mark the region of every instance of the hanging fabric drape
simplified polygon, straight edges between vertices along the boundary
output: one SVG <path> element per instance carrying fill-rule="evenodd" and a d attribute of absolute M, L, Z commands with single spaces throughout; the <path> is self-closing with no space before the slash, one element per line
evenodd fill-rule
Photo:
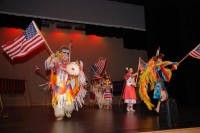
<path fill-rule="evenodd" d="M 25 81 L 27 80 L 12 79 L 0 78 L 0 94 L 24 94 L 25 90 Z"/>

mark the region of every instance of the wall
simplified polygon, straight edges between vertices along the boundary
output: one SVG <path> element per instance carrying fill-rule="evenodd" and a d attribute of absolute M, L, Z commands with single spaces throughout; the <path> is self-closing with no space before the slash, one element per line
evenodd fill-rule
<path fill-rule="evenodd" d="M 147 61 L 147 52 L 142 50 L 128 49 L 123 48 L 123 39 L 119 38 L 100 37 L 92 35 L 87 35 L 82 31 L 69 30 L 57 29 L 53 23 L 50 27 L 42 27 L 41 32 L 51 48 L 55 52 L 60 49 L 61 46 L 68 44 L 72 39 L 72 54 L 71 61 L 82 60 L 84 64 L 84 71 L 89 81 L 90 80 L 90 76 L 89 72 L 90 68 L 95 62 L 99 57 L 107 57 L 106 71 L 110 73 L 112 81 L 123 80 L 123 76 L 125 72 L 125 66 L 132 67 L 137 71 L 138 59 L 141 56 L 143 60 Z M 45 46 L 43 46 L 38 49 L 34 51 L 29 55 L 23 58 L 11 60 L 4 54 L 1 47 L 0 61 L 1 59 L 0 76 L 1 78 L 22 79 L 28 80 L 27 81 L 25 94 L 21 95 L 1 95 L 4 106 L 28 106 L 45 105 L 49 105 L 51 101 L 50 91 L 45 91 L 40 85 L 46 83 L 47 81 L 41 77 L 37 75 L 34 71 L 34 66 L 37 65 L 44 70 L 44 62 L 50 54 Z M 24 31 L 20 29 L 10 28 L 0 28 L 0 45 L 1 45 L 16 38 L 20 34 Z"/>

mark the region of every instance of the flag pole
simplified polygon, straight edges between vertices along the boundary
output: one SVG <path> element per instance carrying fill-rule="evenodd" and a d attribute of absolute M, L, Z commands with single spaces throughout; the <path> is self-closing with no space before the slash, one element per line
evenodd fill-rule
<path fill-rule="evenodd" d="M 69 63 L 71 59 L 71 51 L 72 53 L 71 48 L 72 44 L 72 40 L 70 40 L 69 46 L 68 46 L 70 50 L 69 57 Z"/>
<path fill-rule="evenodd" d="M 137 84 L 137 81 L 139 76 L 138 72 L 139 74 L 139 68 L 140 58 L 142 57 L 139 57 L 138 65 L 137 72 L 137 77 L 135 81 Z"/>
<path fill-rule="evenodd" d="M 178 62 L 178 65 L 190 55 L 188 54 Z"/>
<path fill-rule="evenodd" d="M 51 54 L 53 53 L 50 47 L 45 39 L 41 33 L 34 20 L 32 21 L 34 25 L 36 28 L 36 29 L 41 36 L 44 40 L 47 47 Z"/>

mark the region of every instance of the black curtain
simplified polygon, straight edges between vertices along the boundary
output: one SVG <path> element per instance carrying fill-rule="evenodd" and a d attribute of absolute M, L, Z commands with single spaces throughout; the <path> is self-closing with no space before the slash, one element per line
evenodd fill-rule
<path fill-rule="evenodd" d="M 156 54 L 156 50 L 160 45 L 161 51 L 159 51 L 165 55 L 163 60 L 177 61 L 178 62 L 194 48 L 200 43 L 200 6 L 198 2 L 190 1 L 185 1 L 163 0 L 145 0 L 145 18 L 147 39 L 148 51 L 148 57 L 150 58 Z M 179 105 L 190 106 L 198 106 L 199 108 L 200 102 L 200 88 L 199 84 L 200 80 L 200 60 L 196 59 L 192 57 L 188 56 L 183 62 L 181 62 L 177 70 L 173 72 L 171 81 L 168 83 L 166 83 L 167 89 L 170 97 L 172 97 L 176 99 Z"/>
<path fill-rule="evenodd" d="M 130 29 L 121 28 L 111 27 L 100 26 L 92 25 L 87 24 L 86 27 L 86 34 L 89 35 L 94 34 L 98 36 L 108 37 L 112 37 L 123 38 L 124 49 L 125 48 L 130 49 L 147 50 L 146 39 L 146 33 L 145 31 Z"/>
<path fill-rule="evenodd" d="M 35 21 L 39 29 L 41 29 L 41 24 L 42 20 L 37 18 L 28 17 L 18 16 L 13 15 L 1 14 L 0 12 L 0 27 L 7 27 L 26 29 L 27 27 L 31 22 L 33 20 Z"/>

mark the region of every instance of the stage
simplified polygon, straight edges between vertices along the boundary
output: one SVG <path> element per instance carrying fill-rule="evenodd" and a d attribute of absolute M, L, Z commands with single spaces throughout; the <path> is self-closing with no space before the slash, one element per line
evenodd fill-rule
<path fill-rule="evenodd" d="M 185 107 L 179 108 L 180 125 L 174 128 L 162 129 L 159 126 L 159 115 L 152 111 L 147 110 L 145 106 L 141 104 L 135 106 L 136 112 L 126 112 L 126 108 L 123 103 L 122 105 L 113 105 L 113 110 L 106 110 L 98 109 L 96 106 L 94 107 L 88 105 L 83 106 L 83 108 L 78 111 L 74 111 L 71 118 L 65 118 L 61 121 L 57 121 L 54 116 L 53 108 L 49 106 L 29 107 L 5 107 L 1 110 L 0 117 L 0 133 L 65 133 L 63 132 L 70 133 L 126 133 L 145 132 L 149 133 L 156 132 L 168 132 L 173 133 L 178 132 L 182 133 L 191 132 L 195 133 L 200 132 L 200 121 L 199 108 L 193 108 Z"/>

